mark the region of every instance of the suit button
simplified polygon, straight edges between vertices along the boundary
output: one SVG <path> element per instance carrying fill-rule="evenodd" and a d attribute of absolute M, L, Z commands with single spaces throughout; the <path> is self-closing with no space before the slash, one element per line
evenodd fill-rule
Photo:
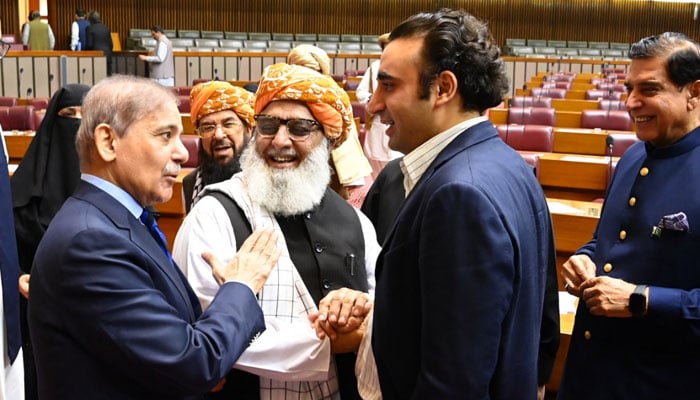
<path fill-rule="evenodd" d="M 322 282 L 322 286 L 325 290 L 329 290 L 332 286 L 331 282 L 325 279 Z"/>
<path fill-rule="evenodd" d="M 321 243 L 320 242 L 316 242 L 314 245 L 314 249 L 316 251 L 314 252 L 321 253 L 325 250 L 325 246 Z"/>
<path fill-rule="evenodd" d="M 647 167 L 644 167 L 640 169 L 640 175 L 643 176 L 643 177 L 648 175 L 650 171 L 649 170 Z"/>
<path fill-rule="evenodd" d="M 304 217 L 306 218 L 304 219 L 310 220 L 312 218 L 312 214 L 311 212 L 307 212 Z"/>
<path fill-rule="evenodd" d="M 591 332 L 587 330 L 584 333 L 584 337 L 586 340 L 590 340 L 592 336 Z"/>
<path fill-rule="evenodd" d="M 611 264 L 610 263 L 606 263 L 603 267 L 603 271 L 607 273 L 611 272 L 613 268 Z"/>
<path fill-rule="evenodd" d="M 630 207 L 634 207 L 636 205 L 636 201 L 637 201 L 635 197 L 631 197 L 629 200 L 629 205 Z"/>
<path fill-rule="evenodd" d="M 619 236 L 620 240 L 625 240 L 627 235 L 627 234 L 625 230 L 622 230 L 619 232 Z"/>

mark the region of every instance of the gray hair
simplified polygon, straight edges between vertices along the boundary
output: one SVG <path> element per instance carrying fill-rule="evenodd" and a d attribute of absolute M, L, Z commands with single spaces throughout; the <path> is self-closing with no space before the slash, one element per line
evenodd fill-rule
<path fill-rule="evenodd" d="M 91 151 L 94 147 L 94 133 L 99 124 L 107 124 L 115 131 L 118 137 L 123 137 L 131 125 L 148 114 L 170 103 L 177 104 L 178 100 L 171 90 L 149 79 L 134 76 L 114 75 L 97 83 L 86 95 L 82 104 L 82 120 L 76 138 L 76 147 L 82 164 L 89 163 Z"/>

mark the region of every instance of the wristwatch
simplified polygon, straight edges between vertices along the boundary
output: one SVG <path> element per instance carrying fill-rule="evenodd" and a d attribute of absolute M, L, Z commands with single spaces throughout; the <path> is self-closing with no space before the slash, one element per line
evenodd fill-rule
<path fill-rule="evenodd" d="M 633 316 L 637 318 L 644 316 L 646 310 L 647 304 L 646 289 L 649 287 L 646 285 L 638 285 L 630 296 L 629 299 L 629 303 L 628 307 Z"/>

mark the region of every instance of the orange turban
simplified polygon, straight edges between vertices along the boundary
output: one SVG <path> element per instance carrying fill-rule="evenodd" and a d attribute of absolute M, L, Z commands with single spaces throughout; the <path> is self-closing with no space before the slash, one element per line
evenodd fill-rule
<path fill-rule="evenodd" d="M 271 101 L 284 100 L 299 101 L 304 103 L 310 110 L 314 117 L 324 128 L 324 134 L 331 142 L 333 147 L 337 147 L 344 142 L 353 123 L 351 106 L 348 95 L 332 78 L 302 66 L 279 63 L 270 66 L 265 69 L 261 78 L 255 100 L 255 113 L 259 114 Z"/>
<path fill-rule="evenodd" d="M 207 115 L 225 110 L 233 110 L 241 120 L 246 122 L 251 128 L 254 123 L 254 115 L 252 106 L 254 99 L 254 95 L 246 90 L 224 81 L 208 81 L 195 85 L 190 92 L 190 101 L 191 119 L 194 126 L 197 126 L 198 121 L 203 117 Z"/>

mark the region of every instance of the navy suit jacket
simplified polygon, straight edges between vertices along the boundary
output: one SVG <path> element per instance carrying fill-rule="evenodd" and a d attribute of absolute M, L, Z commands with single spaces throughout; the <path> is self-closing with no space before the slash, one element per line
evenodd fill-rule
<path fill-rule="evenodd" d="M 120 203 L 105 192 L 86 182 L 81 182 L 73 196 L 68 199 L 51 223 L 38 249 L 32 272 L 29 321 L 37 368 L 39 396 L 44 399 L 180 399 L 201 397 L 223 378 L 254 336 L 264 329 L 263 315 L 251 290 L 241 283 L 228 283 L 223 286 L 207 311 L 202 313 L 196 297 L 177 267 L 172 264 L 145 227 Z"/>
<path fill-rule="evenodd" d="M 483 122 L 463 132 L 440 153 L 404 202 L 378 260 L 373 339 L 372 343 L 384 399 L 531 399 L 536 397 L 540 328 L 549 259 L 554 249 L 549 214 L 543 193 L 531 170 L 517 153 L 502 142 L 491 122 Z"/>

